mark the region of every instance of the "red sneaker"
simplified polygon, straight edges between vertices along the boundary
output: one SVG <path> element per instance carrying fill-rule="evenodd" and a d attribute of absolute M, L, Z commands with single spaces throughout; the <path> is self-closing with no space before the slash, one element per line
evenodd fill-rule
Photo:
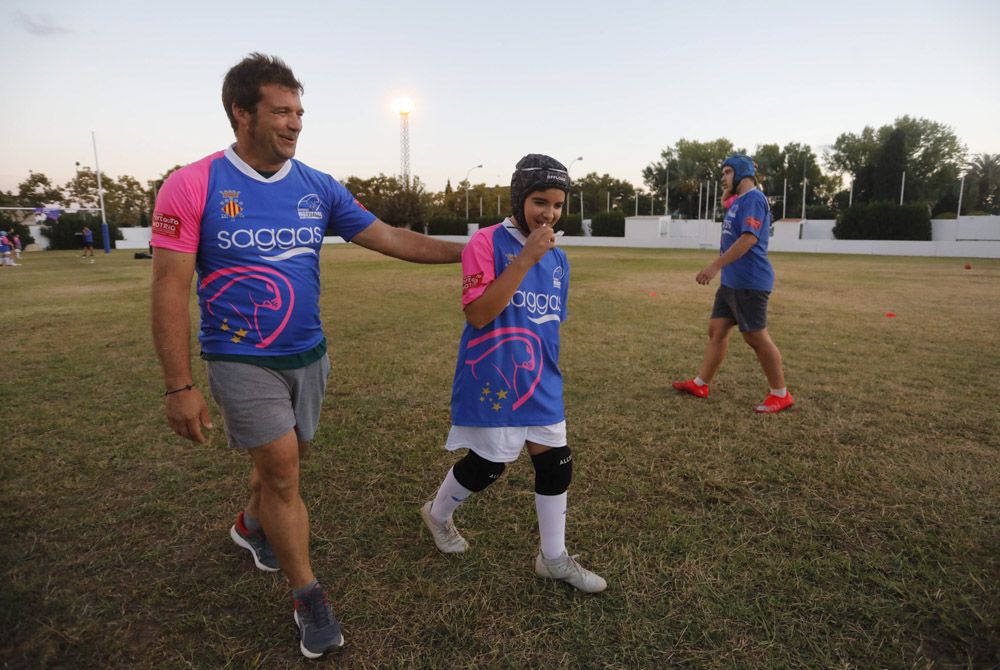
<path fill-rule="evenodd" d="M 680 392 L 689 394 L 699 398 L 706 398 L 709 394 L 709 386 L 706 384 L 701 386 L 697 385 L 693 379 L 688 380 L 672 382 L 673 388 Z"/>
<path fill-rule="evenodd" d="M 794 400 L 790 393 L 786 392 L 785 397 L 779 397 L 769 393 L 763 402 L 755 407 L 755 412 L 760 413 L 776 413 L 794 405 Z"/>

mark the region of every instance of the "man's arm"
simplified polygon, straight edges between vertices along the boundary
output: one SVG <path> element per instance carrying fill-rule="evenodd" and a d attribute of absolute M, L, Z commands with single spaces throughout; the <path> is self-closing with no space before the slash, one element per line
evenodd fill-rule
<path fill-rule="evenodd" d="M 181 389 L 193 383 L 190 361 L 190 322 L 189 303 L 191 282 L 195 266 L 195 254 L 177 252 L 159 247 L 153 256 L 152 291 L 152 332 L 154 345 L 164 376 L 165 391 Z M 165 395 L 165 407 L 168 423 L 175 432 L 185 438 L 203 443 L 208 441 L 200 429 L 212 427 L 205 399 L 197 387 Z"/>
<path fill-rule="evenodd" d="M 746 254 L 757 242 L 758 238 L 751 233 L 747 232 L 741 235 L 729 248 L 726 252 L 717 257 L 714 261 L 699 272 L 696 277 L 696 281 L 700 284 L 707 285 L 721 269 L 731 264 Z"/>
<path fill-rule="evenodd" d="M 435 239 L 406 229 L 393 227 L 377 219 L 350 240 L 364 247 L 398 259 L 412 262 L 434 264 L 459 262 L 464 245 Z"/>

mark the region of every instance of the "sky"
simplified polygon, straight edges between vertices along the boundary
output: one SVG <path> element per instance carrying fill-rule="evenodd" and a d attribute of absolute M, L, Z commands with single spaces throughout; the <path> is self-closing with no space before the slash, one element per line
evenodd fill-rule
<path fill-rule="evenodd" d="M 340 179 L 400 173 L 400 119 L 392 101 L 404 95 L 415 101 L 409 120 L 411 172 L 435 192 L 470 175 L 473 183 L 508 184 L 514 164 L 525 153 L 546 153 L 570 165 L 573 177 L 596 171 L 640 185 L 642 169 L 680 139 L 708 141 L 722 136 L 751 151 L 760 144 L 806 143 L 820 155 L 840 134 L 888 124 L 905 114 L 948 124 L 971 153 L 1000 153 L 1000 3 L 995 0 L 875 1 L 760 0 L 750 3 L 643 1 L 577 2 L 338 1 L 282 3 L 175 0 L 158 4 L 115 0 L 0 0 L 0 48 L 5 105 L 0 115 L 0 190 L 14 190 L 30 171 L 43 172 L 60 185 L 72 178 L 76 165 L 94 166 L 93 131 L 101 170 L 112 177 L 130 175 L 144 182 L 229 145 L 234 139 L 219 98 L 225 72 L 249 52 L 258 51 L 283 57 L 304 85 L 305 118 L 297 158 Z"/>

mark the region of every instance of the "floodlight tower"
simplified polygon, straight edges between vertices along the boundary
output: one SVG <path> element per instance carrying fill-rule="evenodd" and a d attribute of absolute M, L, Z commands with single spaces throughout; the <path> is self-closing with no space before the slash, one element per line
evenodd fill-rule
<path fill-rule="evenodd" d="M 402 98 L 397 101 L 396 107 L 400 117 L 400 171 L 404 186 L 404 188 L 409 189 L 410 183 L 409 129 L 408 119 L 413 107 L 413 102 L 408 98 Z"/>

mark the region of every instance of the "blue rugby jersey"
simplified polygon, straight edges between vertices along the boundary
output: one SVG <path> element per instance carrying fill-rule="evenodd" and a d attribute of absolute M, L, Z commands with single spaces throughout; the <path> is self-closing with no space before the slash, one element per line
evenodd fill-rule
<path fill-rule="evenodd" d="M 527 274 L 508 304 L 496 319 L 482 328 L 474 328 L 466 322 L 459 346 L 451 403 L 452 425 L 493 427 L 550 425 L 565 420 L 562 376 L 558 367 L 560 323 L 565 320 L 569 285 L 569 264 L 564 251 L 554 247 Z M 502 272 L 522 250 L 525 238 L 508 218 L 505 222 L 477 231 L 463 253 L 463 291 L 474 290 L 478 297 L 489 283 Z"/>
<path fill-rule="evenodd" d="M 722 269 L 721 283 L 731 288 L 769 291 L 773 290 L 774 272 L 768 257 L 767 250 L 770 235 L 771 215 L 767 199 L 761 191 L 753 189 L 736 198 L 727 211 L 722 227 L 720 254 L 725 253 L 742 234 L 749 232 L 758 238 L 757 242 L 744 256 Z"/>
<path fill-rule="evenodd" d="M 154 211 L 152 245 L 197 255 L 198 293 L 201 315 L 199 338 L 203 353 L 272 356 L 301 354 L 318 346 L 324 337 L 318 306 L 320 289 L 318 257 L 325 234 L 338 235 L 349 240 L 376 219 L 334 178 L 292 159 L 270 178 L 264 178 L 235 154 L 232 146 L 172 173 L 160 191 Z"/>

